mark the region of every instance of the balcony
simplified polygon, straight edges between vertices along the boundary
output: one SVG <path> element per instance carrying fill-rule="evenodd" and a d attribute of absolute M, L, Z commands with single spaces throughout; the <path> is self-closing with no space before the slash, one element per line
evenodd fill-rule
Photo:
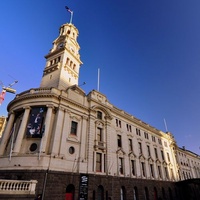
<path fill-rule="evenodd" d="M 30 194 L 34 195 L 35 193 L 36 186 L 37 182 L 37 180 L 32 180 L 28 181 L 22 180 L 10 180 L 0 179 L 0 196 L 1 194 L 8 195 L 26 195 Z"/>
<path fill-rule="evenodd" d="M 106 145 L 105 142 L 101 141 L 95 140 L 95 143 L 94 148 L 97 149 L 105 150 L 106 149 Z"/>

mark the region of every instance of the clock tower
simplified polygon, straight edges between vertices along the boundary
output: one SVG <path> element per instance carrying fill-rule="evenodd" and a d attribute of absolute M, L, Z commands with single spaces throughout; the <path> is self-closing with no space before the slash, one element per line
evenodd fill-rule
<path fill-rule="evenodd" d="M 53 41 L 53 47 L 47 55 L 45 56 L 46 60 L 46 64 L 45 68 L 43 72 L 43 76 L 41 82 L 40 87 L 52 87 L 57 88 L 61 90 L 65 90 L 70 86 L 74 85 L 78 85 L 79 71 L 80 66 L 82 63 L 80 59 L 80 55 L 79 53 L 80 47 L 77 41 L 78 34 L 78 30 L 74 25 L 70 23 L 68 23 L 61 25 L 58 38 Z"/>

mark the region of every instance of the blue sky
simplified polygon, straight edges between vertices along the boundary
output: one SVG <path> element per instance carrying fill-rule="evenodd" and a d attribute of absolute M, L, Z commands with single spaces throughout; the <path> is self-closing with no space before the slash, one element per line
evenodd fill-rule
<path fill-rule="evenodd" d="M 70 15 L 65 9 L 66 4 L 74 12 L 73 23 L 79 30 L 79 36 L 78 41 L 81 47 L 80 53 L 83 64 L 80 71 L 79 84 L 86 82 L 82 88 L 87 93 L 93 89 L 97 89 L 97 72 L 100 67 L 100 92 L 106 95 L 108 99 L 112 104 L 160 130 L 165 131 L 164 119 L 166 120 L 168 129 L 174 136 L 179 146 L 200 154 L 200 68 L 200 0 L 182 0 L 172 1 L 150 0 L 75 0 L 71 1 L 59 0 L 1 0 L 0 5 L 0 46 L 0 79 L 6 87 L 15 80 L 20 81 L 14 87 L 19 93 L 29 89 L 39 87 L 45 63 L 45 56 L 52 47 L 52 42 L 58 35 L 59 26 L 70 21 Z M 7 115 L 6 105 L 15 97 L 7 92 L 4 102 L 0 107 L 0 115 Z"/>

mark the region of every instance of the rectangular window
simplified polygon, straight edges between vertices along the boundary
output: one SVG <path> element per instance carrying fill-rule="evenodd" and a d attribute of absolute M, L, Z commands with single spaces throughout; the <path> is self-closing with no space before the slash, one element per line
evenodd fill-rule
<path fill-rule="evenodd" d="M 156 142 L 155 136 L 152 136 L 152 141 L 155 142 Z"/>
<path fill-rule="evenodd" d="M 121 135 L 117 135 L 117 141 L 118 147 L 122 147 Z"/>
<path fill-rule="evenodd" d="M 119 158 L 119 170 L 120 174 L 123 174 L 124 173 L 123 168 L 123 158 Z"/>
<path fill-rule="evenodd" d="M 167 167 L 164 167 L 166 179 L 169 179 L 169 176 Z"/>
<path fill-rule="evenodd" d="M 102 154 L 100 153 L 96 153 L 96 170 L 97 172 L 101 172 L 102 170 L 102 166 L 101 168 L 102 164 Z"/>
<path fill-rule="evenodd" d="M 126 123 L 127 130 L 128 132 L 132 132 L 131 125 L 127 124 Z"/>
<path fill-rule="evenodd" d="M 138 142 L 139 148 L 139 154 L 142 154 L 142 146 L 141 142 Z"/>
<path fill-rule="evenodd" d="M 162 143 L 161 139 L 158 139 L 158 142 L 161 146 L 162 144 Z"/>
<path fill-rule="evenodd" d="M 155 148 L 154 147 L 155 155 L 156 159 L 158 159 L 157 149 Z"/>
<path fill-rule="evenodd" d="M 149 139 L 148 133 L 144 132 L 144 135 L 146 139 Z"/>
<path fill-rule="evenodd" d="M 136 129 L 136 134 L 139 136 L 141 136 L 140 130 L 137 128 Z"/>
<path fill-rule="evenodd" d="M 145 163 L 143 162 L 141 162 L 142 172 L 143 177 L 145 177 L 146 176 L 145 171 Z"/>
<path fill-rule="evenodd" d="M 127 124 L 126 123 L 127 131 L 129 131 L 129 125 Z"/>
<path fill-rule="evenodd" d="M 162 167 L 158 166 L 158 172 L 159 178 L 162 178 L 161 172 L 161 168 Z"/>
<path fill-rule="evenodd" d="M 151 157 L 150 147 L 151 146 L 147 145 L 148 157 Z"/>
<path fill-rule="evenodd" d="M 97 130 L 97 141 L 100 141 L 101 143 L 102 139 L 102 129 L 98 127 Z"/>
<path fill-rule="evenodd" d="M 170 163 L 170 158 L 169 153 L 167 153 L 168 160 Z"/>
<path fill-rule="evenodd" d="M 129 139 L 129 150 L 132 151 L 133 149 L 132 143 L 132 139 Z"/>
<path fill-rule="evenodd" d="M 71 124 L 71 134 L 76 135 L 77 135 L 77 131 L 78 123 L 74 121 L 72 121 Z"/>
<path fill-rule="evenodd" d="M 162 160 L 166 160 L 164 158 L 164 153 L 161 149 L 161 152 Z"/>
<path fill-rule="evenodd" d="M 97 117 L 98 119 L 102 119 L 102 112 L 98 111 L 97 112 Z"/>
<path fill-rule="evenodd" d="M 135 161 L 133 160 L 131 160 L 131 163 L 132 175 L 136 176 L 134 175 L 136 175 L 135 166 Z"/>
<path fill-rule="evenodd" d="M 151 177 L 155 177 L 154 176 L 153 164 L 150 164 L 150 171 Z"/>
<path fill-rule="evenodd" d="M 116 126 L 121 128 L 121 121 L 117 119 L 116 120 Z"/>

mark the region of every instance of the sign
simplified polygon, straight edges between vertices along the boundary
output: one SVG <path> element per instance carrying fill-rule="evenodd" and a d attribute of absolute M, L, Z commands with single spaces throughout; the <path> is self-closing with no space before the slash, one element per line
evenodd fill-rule
<path fill-rule="evenodd" d="M 79 200 L 88 200 L 88 175 L 82 174 L 80 174 L 80 180 L 79 195 Z"/>

